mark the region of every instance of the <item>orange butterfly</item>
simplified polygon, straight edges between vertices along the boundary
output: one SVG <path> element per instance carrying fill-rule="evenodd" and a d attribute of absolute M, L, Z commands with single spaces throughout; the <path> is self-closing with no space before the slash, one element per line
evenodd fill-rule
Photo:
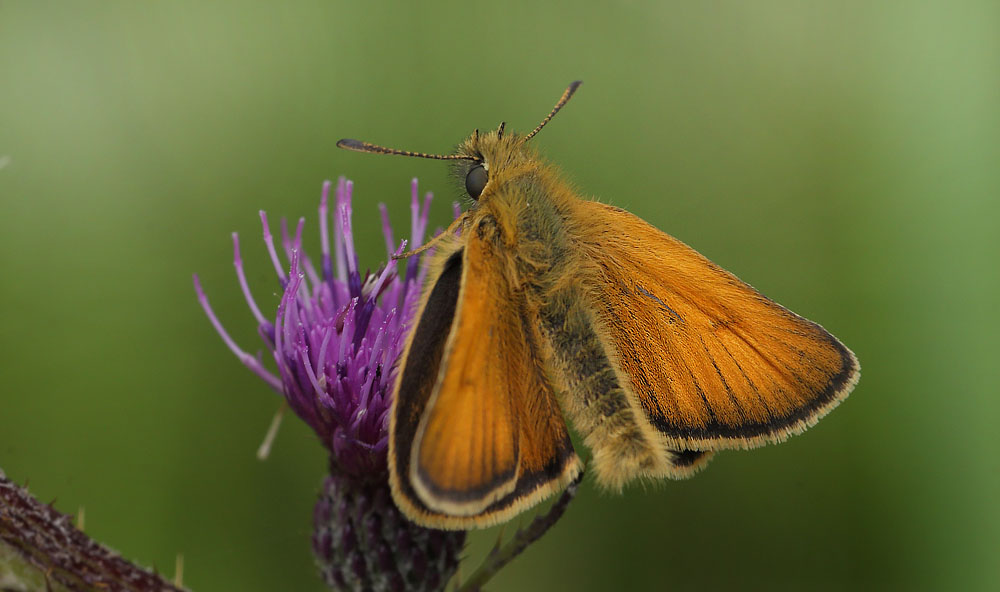
<path fill-rule="evenodd" d="M 543 162 L 527 142 L 566 104 L 581 82 L 573 82 L 543 122 L 525 137 L 499 129 L 482 135 L 476 130 L 451 156 L 415 153 L 344 139 L 337 146 L 358 151 L 452 160 L 475 204 L 432 242 L 436 247 L 420 306 L 398 372 L 390 423 L 389 452 L 390 484 L 396 503 L 412 521 L 434 528 L 464 529 L 501 523 L 567 486 L 583 471 L 574 451 L 563 415 L 569 417 L 591 451 L 597 482 L 614 491 L 636 478 L 685 478 L 705 466 L 716 450 L 755 447 L 784 440 L 812 425 L 847 396 L 859 379 L 859 364 L 853 353 L 823 328 L 778 305 L 682 243 L 622 209 L 579 198 L 552 165 Z"/>

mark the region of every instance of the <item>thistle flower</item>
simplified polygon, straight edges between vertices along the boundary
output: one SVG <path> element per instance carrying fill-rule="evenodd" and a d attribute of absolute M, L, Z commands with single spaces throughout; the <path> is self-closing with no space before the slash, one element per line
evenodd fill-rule
<path fill-rule="evenodd" d="M 199 301 L 224 342 L 242 362 L 284 398 L 295 413 L 312 427 L 330 454 L 329 471 L 314 512 L 313 550 L 325 581 L 334 590 L 442 590 L 456 569 L 466 533 L 431 530 L 412 524 L 394 507 L 387 484 L 388 417 L 398 357 L 418 301 L 423 272 L 416 255 L 406 262 L 405 279 L 400 278 L 393 255 L 401 254 L 407 241 L 393 251 L 394 239 L 385 206 L 381 206 L 383 234 L 390 259 L 379 271 L 362 275 L 354 245 L 351 217 L 352 182 L 339 179 L 333 210 L 333 234 L 329 233 L 329 182 L 324 184 L 319 208 L 321 252 L 318 270 L 301 246 L 305 218 L 299 220 L 293 238 L 283 220 L 281 226 L 281 247 L 290 264 L 286 274 L 265 213 L 260 211 L 264 240 L 283 292 L 273 320 L 264 316 L 250 292 L 243 267 L 238 236 L 233 234 L 236 275 L 260 334 L 278 369 L 277 375 L 266 369 L 260 358 L 243 351 L 222 327 L 195 275 L 194 282 Z M 420 205 L 416 178 L 412 183 L 411 244 L 419 247 L 426 231 L 431 194 Z"/>

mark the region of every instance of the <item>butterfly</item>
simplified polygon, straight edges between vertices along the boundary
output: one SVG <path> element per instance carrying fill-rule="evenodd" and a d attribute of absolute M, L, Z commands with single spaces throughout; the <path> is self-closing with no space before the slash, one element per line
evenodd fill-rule
<path fill-rule="evenodd" d="M 553 165 L 543 160 L 528 142 L 560 111 L 582 83 L 572 82 L 546 118 L 527 135 L 505 132 L 505 125 L 482 135 L 477 129 L 450 155 L 410 152 L 344 138 L 337 145 L 349 150 L 451 161 L 473 204 L 426 247 L 435 247 L 420 302 L 397 373 L 389 426 L 389 481 L 396 505 L 415 523 L 442 529 L 482 528 L 503 522 L 561 490 L 579 477 L 584 467 L 572 445 L 565 418 L 569 419 L 591 452 L 591 464 L 597 483 L 613 491 L 636 479 L 687 478 L 705 466 L 717 450 L 752 448 L 781 441 L 810 427 L 848 396 L 860 377 L 856 355 L 822 327 L 778 305 L 680 241 L 622 209 L 579 197 Z"/>

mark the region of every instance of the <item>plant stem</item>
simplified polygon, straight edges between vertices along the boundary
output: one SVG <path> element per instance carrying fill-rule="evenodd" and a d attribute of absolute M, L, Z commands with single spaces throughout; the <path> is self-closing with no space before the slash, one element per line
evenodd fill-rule
<path fill-rule="evenodd" d="M 545 514 L 536 515 L 528 527 L 518 530 L 508 542 L 502 548 L 499 544 L 491 551 L 483 562 L 469 578 L 462 585 L 458 587 L 457 592 L 479 592 L 486 583 L 502 568 L 514 559 L 530 545 L 542 537 L 561 517 L 574 497 L 583 476 L 583 472 L 568 486 L 561 496 Z"/>
<path fill-rule="evenodd" d="M 127 590 L 137 592 L 183 592 L 181 586 L 172 584 L 159 575 L 130 562 L 92 540 L 73 525 L 71 517 L 60 513 L 50 505 L 42 504 L 21 487 L 8 480 L 0 469 L 0 581 L 6 590 L 49 590 L 58 591 Z"/>

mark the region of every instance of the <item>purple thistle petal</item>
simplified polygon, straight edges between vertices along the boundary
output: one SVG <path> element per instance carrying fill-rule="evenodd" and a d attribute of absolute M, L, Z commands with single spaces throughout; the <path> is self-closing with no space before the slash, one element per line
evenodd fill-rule
<path fill-rule="evenodd" d="M 291 237 L 288 231 L 287 219 L 282 218 L 281 223 L 282 245 L 287 258 L 291 261 L 291 255 L 292 251 L 300 251 L 300 264 L 302 269 L 307 275 L 312 286 L 317 286 L 320 282 L 319 278 L 314 267 L 309 259 L 301 249 L 302 235 L 305 223 L 305 217 L 300 217 L 298 221 L 294 241 Z M 307 282 L 304 286 L 306 293 L 311 292 L 310 286 Z"/>
<path fill-rule="evenodd" d="M 321 288 L 323 283 L 313 264 L 311 259 L 302 251 L 302 266 L 305 273 L 309 280 L 312 287 L 310 288 L 309 292 L 313 293 Z"/>
<path fill-rule="evenodd" d="M 320 402 L 327 408 L 336 406 L 333 400 L 326 391 L 325 385 L 321 385 L 319 380 L 316 376 L 306 350 L 304 349 L 300 351 L 301 360 L 315 392 L 318 397 Z"/>
<path fill-rule="evenodd" d="M 344 319 L 343 328 L 341 332 L 342 336 L 350 334 L 354 319 L 354 313 L 358 300 L 357 298 L 353 298 L 350 302 Z M 348 340 L 342 338 L 341 341 L 337 360 L 338 374 L 340 373 L 342 367 L 346 369 L 345 362 L 345 356 Z"/>
<path fill-rule="evenodd" d="M 294 295 L 295 302 L 301 305 L 301 309 L 297 306 L 291 309 L 295 316 L 296 325 L 300 324 L 300 319 L 301 313 L 305 313 L 307 320 L 313 320 L 315 317 L 313 309 L 313 303 L 307 288 L 304 275 L 300 270 L 300 263 L 301 255 L 299 251 L 291 250 L 289 256 L 291 262 L 290 275 L 293 279 L 295 290 L 291 291 L 291 284 L 288 288 L 290 293 Z"/>
<path fill-rule="evenodd" d="M 241 349 L 230 336 L 218 319 L 210 305 L 207 296 L 202 289 L 198 275 L 194 274 L 193 279 L 194 285 L 198 299 L 206 315 L 229 349 L 236 355 L 238 359 L 279 393 L 283 393 L 282 382 L 262 366 L 257 359 Z"/>
<path fill-rule="evenodd" d="M 234 266 L 236 271 L 239 284 L 249 307 L 254 317 L 257 321 L 259 325 L 270 326 L 270 322 L 264 318 L 250 291 L 243 267 L 238 234 L 234 232 L 232 235 L 234 251 Z"/>
<path fill-rule="evenodd" d="M 291 259 L 291 251 L 294 250 L 288 229 L 288 222 L 286 218 L 281 218 L 280 223 L 281 244 L 287 258 Z M 304 221 L 304 218 L 299 219 Z"/>
<path fill-rule="evenodd" d="M 339 210 L 339 219 L 344 246 L 344 253 L 347 265 L 348 287 L 352 296 L 358 296 L 361 292 L 361 281 L 358 269 L 357 254 L 354 247 L 353 232 L 351 221 L 351 202 L 353 186 L 353 182 L 348 180 L 345 184 L 344 197 Z"/>
<path fill-rule="evenodd" d="M 266 211 L 260 210 L 259 213 L 263 229 L 263 237 L 280 282 L 282 287 L 286 285 L 288 281 L 276 251 L 272 235 L 269 226 Z"/>
<path fill-rule="evenodd" d="M 341 283 L 346 284 L 347 278 L 347 271 L 343 249 L 342 227 L 339 221 L 339 214 L 346 190 L 346 179 L 343 177 L 339 177 L 336 194 L 336 203 L 333 210 L 334 222 L 334 243 L 337 272 L 337 277 Z"/>
<path fill-rule="evenodd" d="M 322 189 L 321 200 L 318 212 L 319 216 L 321 244 L 321 264 L 323 275 L 323 279 L 328 282 L 331 282 L 333 277 L 331 256 L 330 255 L 330 244 L 328 214 L 328 202 L 331 185 L 331 181 L 324 181 Z"/>
<path fill-rule="evenodd" d="M 420 215 L 421 226 L 419 242 L 423 242 L 423 238 L 429 221 L 429 214 L 431 202 L 433 198 L 433 196 L 431 192 L 426 193 L 422 209 Z"/>
<path fill-rule="evenodd" d="M 418 237 L 418 234 L 423 234 L 420 230 L 419 192 L 418 187 L 418 179 L 414 177 L 411 181 L 411 239 L 414 245 L 420 244 L 422 237 Z"/>
<path fill-rule="evenodd" d="M 431 195 L 428 194 L 423 211 L 420 209 L 418 185 L 418 181 L 415 177 L 411 183 L 411 198 L 412 232 L 411 237 L 413 245 L 421 245 L 428 221 L 429 208 Z M 408 278 L 413 276 L 416 272 L 418 267 L 418 260 L 415 258 L 411 258 L 407 265 L 406 273 Z"/>
<path fill-rule="evenodd" d="M 326 376 L 326 368 L 330 365 L 327 356 L 328 347 L 332 337 L 336 334 L 336 330 L 328 325 L 324 330 L 324 336 L 319 351 L 318 358 L 318 365 L 322 374 Z"/>
<path fill-rule="evenodd" d="M 297 225 L 295 237 L 293 244 L 293 249 L 301 251 L 302 239 L 302 235 L 305 223 L 305 217 L 300 217 Z M 286 233 L 287 231 L 287 224 L 286 226 Z"/>
<path fill-rule="evenodd" d="M 380 202 L 379 207 L 382 223 L 382 227 L 383 235 L 385 240 L 387 255 L 391 255 L 393 251 L 392 247 L 395 243 L 386 205 Z"/>
<path fill-rule="evenodd" d="M 396 265 L 396 260 L 390 257 L 390 261 L 383 269 L 376 279 L 370 293 L 373 298 L 376 298 L 381 292 L 383 287 L 390 276 L 394 273 Z M 390 255 L 392 256 L 397 256 L 401 255 L 406 244 L 405 239 L 399 248 Z"/>

